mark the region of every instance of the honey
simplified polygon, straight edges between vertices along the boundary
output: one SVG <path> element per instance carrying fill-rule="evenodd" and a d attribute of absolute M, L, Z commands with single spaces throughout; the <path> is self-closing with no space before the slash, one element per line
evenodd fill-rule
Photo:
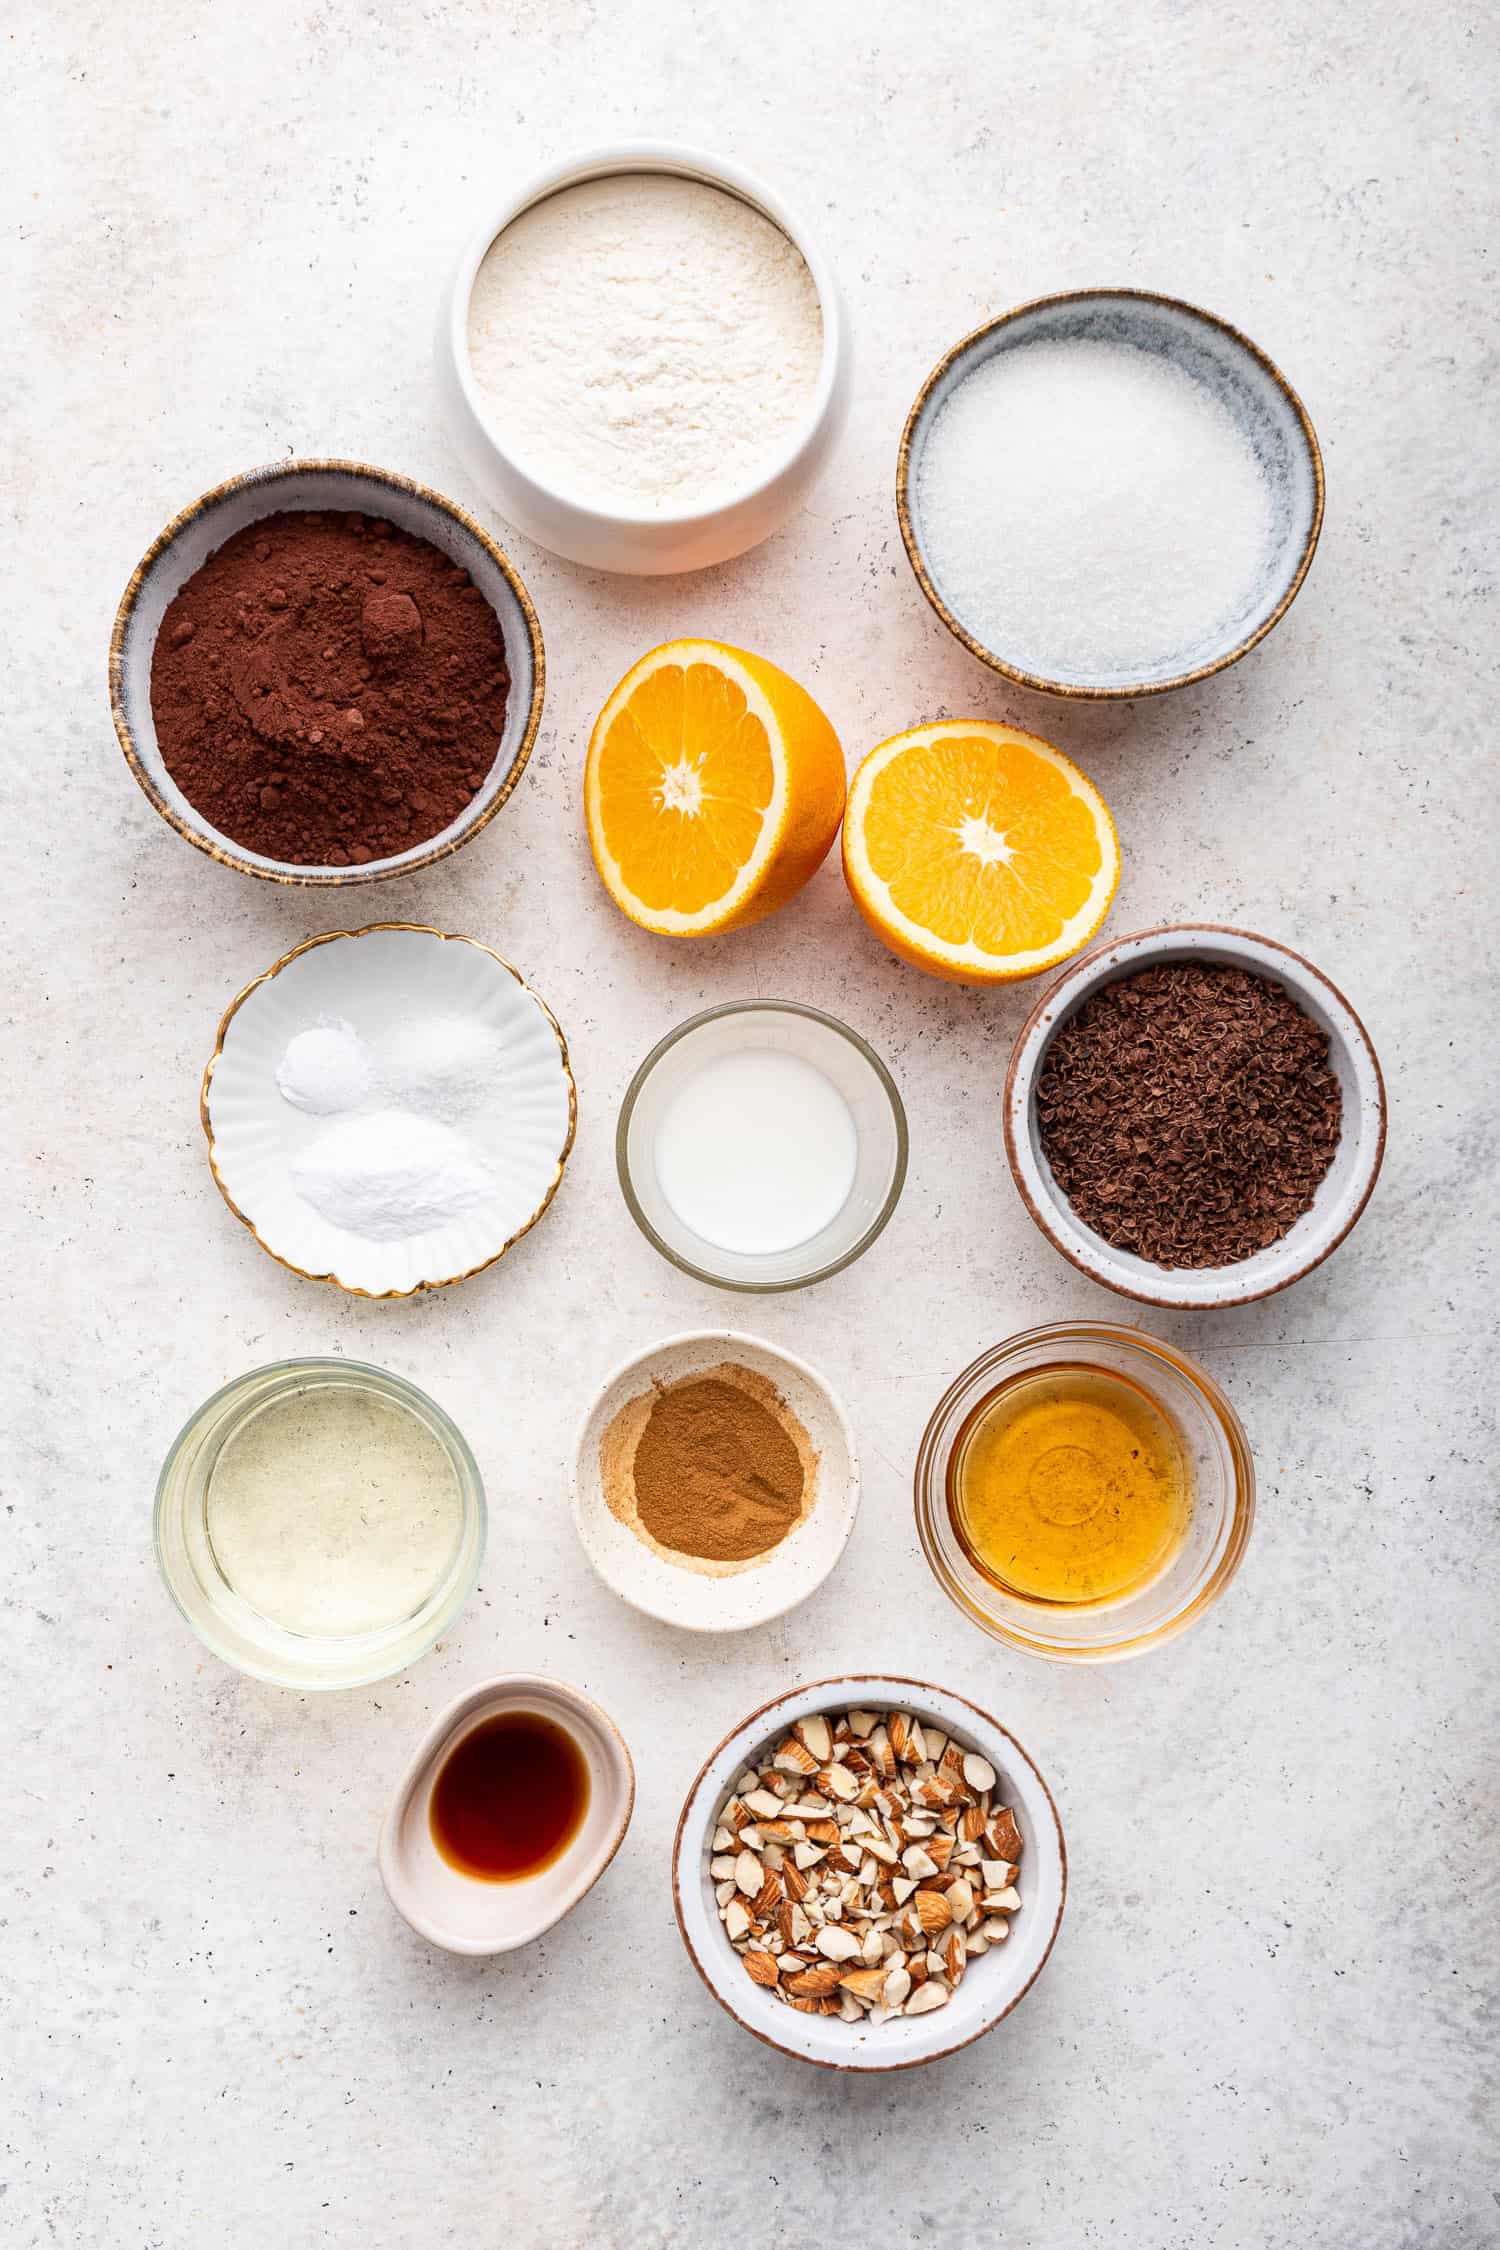
<path fill-rule="evenodd" d="M 590 1772 L 580 1747 L 563 1727 L 537 1712 L 503 1711 L 471 1729 L 447 1756 L 436 1778 L 431 1797 L 430 1824 L 433 1841 L 445 1860 L 462 1874 L 485 1881 L 509 1881 L 534 1876 L 553 1864 L 578 1834 L 590 1800 Z"/>
<path fill-rule="evenodd" d="M 1154 1398 L 1126 1377 L 1091 1367 L 1062 1364 L 1014 1375 L 976 1405 L 959 1435 L 948 1470 L 948 1505 L 956 1533 L 973 1565 L 1002 1590 L 1031 1602 L 1075 1606 L 1115 1602 L 1145 1588 L 1166 1569 L 1184 1543 L 1192 1508 L 1191 1470 L 1180 1434 Z"/>

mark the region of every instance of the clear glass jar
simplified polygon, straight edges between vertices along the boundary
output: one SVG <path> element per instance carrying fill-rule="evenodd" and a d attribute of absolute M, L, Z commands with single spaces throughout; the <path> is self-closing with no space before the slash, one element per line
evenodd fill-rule
<path fill-rule="evenodd" d="M 167 1588 L 188 1623 L 212 1652 L 243 1673 L 279 1685 L 311 1691 L 362 1686 L 399 1672 L 423 1655 L 455 1620 L 475 1586 L 485 1547 L 488 1514 L 478 1468 L 460 1431 L 433 1401 L 409 1382 L 373 1366 L 340 1358 L 282 1361 L 247 1371 L 213 1395 L 189 1420 L 168 1452 L 158 1483 L 155 1508 L 155 1551 Z M 343 1386 L 370 1394 L 413 1417 L 442 1448 L 452 1467 L 460 1505 L 459 1531 L 446 1566 L 413 1613 L 375 1631 L 325 1637 L 294 1633 L 258 1611 L 231 1586 L 215 1555 L 208 1524 L 209 1482 L 222 1449 L 250 1418 L 281 1397 L 324 1386 Z"/>
<path fill-rule="evenodd" d="M 750 1293 L 770 1293 L 808 1286 L 836 1273 L 862 1255 L 884 1229 L 900 1198 L 907 1167 L 908 1141 L 904 1108 L 889 1071 L 863 1039 L 836 1019 L 804 1004 L 776 999 L 724 1004 L 695 1015 L 661 1040 L 637 1069 L 622 1103 L 616 1138 L 618 1177 L 632 1217 L 654 1247 L 681 1271 L 722 1288 Z M 789 1055 L 816 1068 L 842 1096 L 855 1126 L 855 1179 L 842 1208 L 819 1232 L 787 1249 L 764 1253 L 737 1252 L 711 1243 L 685 1223 L 668 1200 L 656 1172 L 656 1133 L 672 1100 L 689 1079 L 709 1064 L 758 1049 Z"/>
<path fill-rule="evenodd" d="M 1255 1470 L 1248 1441 L 1233 1407 L 1211 1377 L 1185 1354 L 1140 1330 L 1103 1323 L 1058 1323 L 1023 1332 L 985 1353 L 954 1381 L 932 1415 L 919 1447 L 915 1477 L 916 1524 L 926 1559 L 944 1592 L 982 1631 L 1035 1655 L 1070 1662 L 1104 1662 L 1142 1654 L 1188 1628 L 1221 1596 L 1239 1565 L 1254 1517 Z M 1024 1598 L 995 1584 L 971 1561 L 952 1520 L 948 1490 L 955 1449 L 973 1411 L 1008 1378 L 1063 1365 L 1117 1374 L 1148 1392 L 1177 1431 L 1192 1471 L 1192 1510 L 1184 1543 L 1164 1571 L 1148 1584 L 1108 1604 L 1064 1604 Z"/>

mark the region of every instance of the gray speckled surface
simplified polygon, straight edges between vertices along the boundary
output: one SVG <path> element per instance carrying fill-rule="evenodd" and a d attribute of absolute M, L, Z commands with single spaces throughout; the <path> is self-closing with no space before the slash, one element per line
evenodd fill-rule
<path fill-rule="evenodd" d="M 1490 1168 L 1493 617 L 1495 24 L 1478 8 L 1149 5 L 882 11 L 509 5 L 113 9 L 25 8 L 9 42 L 5 523 L 11 1205 L 4 1671 L 9 1797 L 0 1842 L 6 2056 L 0 2220 L 7 2242 L 134 2250 L 508 2240 L 550 2249 L 885 2239 L 1062 2250 L 1480 2250 L 1500 2236 L 1495 2110 L 1497 1926 L 1493 1250 L 1482 1230 Z M 694 582 L 607 583 L 513 544 L 547 632 L 551 696 L 534 766 L 503 818 L 460 860 L 358 904 L 474 931 L 526 967 L 571 1035 L 582 1093 L 579 1147 L 554 1214 L 491 1275 L 415 1307 L 345 1304 L 273 1267 L 218 1204 L 195 1124 L 195 1082 L 226 997 L 336 908 L 231 877 L 172 838 L 130 782 L 107 721 L 104 644 L 126 574 L 168 514 L 224 474 L 294 449 L 370 458 L 474 499 L 436 419 L 428 343 L 442 268 L 499 179 L 571 141 L 656 129 L 696 136 L 758 165 L 817 221 L 846 282 L 859 356 L 852 426 L 815 505 L 759 554 Z M 930 1404 L 976 1350 L 1027 1321 L 1118 1309 L 1045 1249 L 1002 1174 L 996 1087 L 1028 1000 L 950 991 L 898 966 L 862 929 L 833 867 L 764 931 L 680 953 L 628 929 L 594 884 L 577 803 L 586 726 L 624 664 L 658 637 L 696 629 L 764 649 L 820 694 L 852 753 L 922 716 L 1011 715 L 1075 751 L 1117 808 L 1127 863 L 1114 929 L 1184 914 L 1247 923 L 1307 950 L 1355 999 L 1384 1057 L 1395 1111 L 1385 1178 L 1358 1233 L 1301 1288 L 1241 1313 L 1164 1325 L 1206 1357 L 1242 1409 L 1262 1466 L 1262 1514 L 1240 1582 L 1206 1627 L 1152 1662 L 1077 1677 L 1010 1658 L 964 1627 L 927 1582 L 911 1529 L 909 1465 Z M 629 1614 L 582 1565 L 561 1497 L 573 1421 L 604 1367 L 657 1334 L 743 1310 L 673 1274 L 635 1235 L 612 1179 L 613 1107 L 640 1052 L 691 1007 L 748 990 L 811 997 L 877 1041 L 904 1088 L 915 1153 L 904 1205 L 872 1256 L 821 1290 L 744 1316 L 827 1369 L 853 1409 L 869 1478 L 854 1541 L 823 1596 L 770 1630 L 705 1647 Z M 1074 713 L 1012 695 L 948 640 L 909 580 L 890 501 L 896 432 L 922 374 L 979 317 L 1037 292 L 1106 279 L 1175 290 L 1244 325 L 1301 388 L 1325 444 L 1331 498 L 1321 552 L 1290 619 L 1241 669 L 1177 700 Z M 894 2086 L 831 2081 L 745 2041 L 702 1992 L 675 1938 L 664 1867 L 675 1810 L 706 1748 L 753 1703 L 800 1676 L 869 1663 L 937 1678 L 995 1709 L 1053 1778 L 1073 1851 L 1073 1895 L 1055 1961 L 1026 2005 L 987 2042 Z M 198 1651 L 156 1584 L 148 1536 L 155 1467 L 186 1410 L 244 1364 L 304 1349 L 372 1356 L 426 1384 L 463 1422 L 491 1484 L 496 1534 L 481 1593 L 444 1649 L 385 1689 L 317 1703 L 244 1684 Z M 430 1712 L 499 1666 L 553 1668 L 604 1700 L 637 1750 L 640 1804 L 621 1859 L 575 1917 L 531 1952 L 490 1967 L 434 1955 L 386 1909 L 372 1855 L 385 1793 Z"/>

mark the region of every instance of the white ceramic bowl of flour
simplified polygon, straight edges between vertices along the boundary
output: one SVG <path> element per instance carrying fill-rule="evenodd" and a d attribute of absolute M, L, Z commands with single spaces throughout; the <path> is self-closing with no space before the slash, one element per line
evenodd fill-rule
<path fill-rule="evenodd" d="M 905 425 L 898 456 L 897 510 L 904 543 L 922 591 L 952 633 L 980 659 L 1018 685 L 1067 698 L 1110 699 L 1157 693 L 1203 679 L 1240 659 L 1284 617 L 1310 566 L 1323 518 L 1323 475 L 1316 435 L 1299 398 L 1260 348 L 1225 321 L 1179 300 L 1134 290 L 1084 290 L 1036 300 L 987 323 L 956 344 L 924 382 Z"/>
<path fill-rule="evenodd" d="M 441 306 L 436 355 L 443 398 L 467 465 L 504 515 L 543 547 L 583 565 L 643 576 L 696 569 L 723 562 L 766 539 L 799 507 L 830 453 L 848 406 L 848 341 L 833 274 L 817 245 L 780 197 L 736 164 L 673 144 L 632 140 L 556 161 L 509 192 L 473 232 Z"/>
<path fill-rule="evenodd" d="M 377 924 L 310 940 L 279 961 L 230 1005 L 204 1076 L 200 1108 L 214 1177 L 227 1203 L 269 1254 L 297 1273 L 361 1295 L 392 1298 L 466 1279 L 504 1254 L 550 1208 L 572 1143 L 577 1102 L 563 1034 L 549 1009 L 502 956 L 475 940 L 408 924 Z"/>

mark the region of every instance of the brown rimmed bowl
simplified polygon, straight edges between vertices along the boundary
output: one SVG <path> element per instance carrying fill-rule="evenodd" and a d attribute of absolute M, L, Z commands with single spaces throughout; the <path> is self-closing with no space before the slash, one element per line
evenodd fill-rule
<path fill-rule="evenodd" d="M 331 887 L 376 881 L 424 869 L 455 852 L 488 824 L 508 800 L 528 762 L 543 710 L 545 667 L 541 630 L 530 596 L 510 559 L 475 520 L 439 493 L 391 472 L 339 459 L 268 464 L 235 477 L 202 495 L 164 527 L 132 575 L 116 614 L 109 652 L 109 691 L 115 727 L 125 758 L 146 796 L 174 831 L 219 863 L 267 880 L 306 887 Z M 236 533 L 272 514 L 314 510 L 358 512 L 386 518 L 401 529 L 428 541 L 468 573 L 501 624 L 510 683 L 504 723 L 482 788 L 445 830 L 403 852 L 355 866 L 311 865 L 270 859 L 217 830 L 185 797 L 165 768 L 151 709 L 151 673 L 156 640 L 166 608 L 212 553 Z"/>
<path fill-rule="evenodd" d="M 1206 679 L 1236 662 L 1264 639 L 1285 614 L 1303 583 L 1317 545 L 1325 505 L 1321 450 L 1304 405 L 1278 368 L 1252 340 L 1220 317 L 1172 296 L 1130 289 L 1086 289 L 1045 296 L 1020 305 L 973 330 L 949 350 L 926 377 L 907 418 L 899 444 L 896 479 L 897 516 L 908 559 L 925 598 L 955 638 L 992 670 L 1032 691 L 1075 700 L 1118 700 L 1166 692 Z M 991 357 L 1045 340 L 1121 342 L 1163 358 L 1195 380 L 1231 417 L 1253 450 L 1266 478 L 1272 501 L 1272 528 L 1251 599 L 1200 644 L 1167 663 L 1101 676 L 1050 674 L 1038 668 L 1035 652 L 989 645 L 935 572 L 924 543 L 920 499 L 920 470 L 924 449 L 941 410 L 964 379 Z"/>
<path fill-rule="evenodd" d="M 1054 1247 L 1091 1280 L 1136 1301 L 1176 1309 L 1215 1309 L 1247 1303 L 1284 1289 L 1313 1271 L 1344 1241 L 1366 1207 L 1381 1168 L 1386 1134 L 1386 1100 L 1382 1073 L 1367 1031 L 1343 994 L 1311 962 L 1275 940 L 1214 924 L 1182 924 L 1157 927 L 1103 943 L 1081 957 L 1043 995 L 1017 1035 L 1005 1081 L 1003 1108 L 1005 1146 L 1013 1178 L 1028 1213 Z M 1329 1062 L 1343 1094 L 1343 1135 L 1311 1207 L 1278 1242 L 1231 1266 L 1166 1269 L 1109 1243 L 1079 1218 L 1057 1184 L 1042 1149 L 1034 1093 L 1048 1045 L 1058 1029 L 1103 985 L 1174 960 L 1235 967 L 1279 985 L 1329 1037 Z"/>
<path fill-rule="evenodd" d="M 707 1987 L 740 2028 L 781 2052 L 827 2069 L 880 2073 L 914 2067 L 956 2052 L 994 2028 L 1030 1991 L 1050 1956 L 1061 1922 L 1067 1891 L 1067 1853 L 1056 1804 L 1041 1771 L 1015 1736 L 988 1713 L 950 1690 L 899 1675 L 842 1675 L 792 1689 L 752 1711 L 714 1750 L 695 1779 L 681 1812 L 672 1850 L 672 1887 L 679 1928 L 690 1958 Z M 731 1946 L 718 1916 L 709 1866 L 716 1816 L 739 1771 L 800 1718 L 852 1706 L 899 1708 L 931 1722 L 987 1758 L 998 1774 L 1004 1799 L 1014 1811 L 1024 1844 L 1017 1881 L 1023 1904 L 1013 1917 L 1010 1939 L 972 1962 L 948 2005 L 913 2019 L 898 2018 L 881 2025 L 799 2013 L 754 1983 Z"/>
<path fill-rule="evenodd" d="M 1143 1654 L 1184 1632 L 1220 1599 L 1240 1565 L 1254 1519 L 1255 1476 L 1248 1438 L 1229 1400 L 1207 1372 L 1187 1355 L 1140 1330 L 1105 1323 L 1057 1323 L 1022 1332 L 984 1353 L 957 1377 L 937 1405 L 921 1440 L 914 1476 L 918 1537 L 935 1579 L 958 1609 L 990 1636 L 1035 1656 L 1076 1663 L 1102 1663 Z M 1176 1432 L 1192 1478 L 1192 1512 L 1183 1545 L 1152 1582 L 1110 1602 L 1068 1605 L 1023 1598 L 999 1586 L 976 1566 L 953 1522 L 949 1498 L 955 1454 L 977 1410 L 1006 1380 L 1063 1366 L 1119 1375 L 1152 1397 Z"/>

